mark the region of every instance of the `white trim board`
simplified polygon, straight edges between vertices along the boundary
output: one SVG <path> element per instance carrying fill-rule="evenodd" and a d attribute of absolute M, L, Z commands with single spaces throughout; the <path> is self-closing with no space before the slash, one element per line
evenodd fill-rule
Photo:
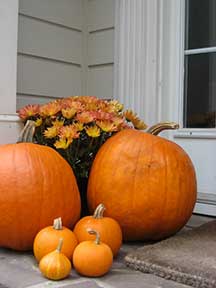
<path fill-rule="evenodd" d="M 23 126 L 22 122 L 21 121 L 17 114 L 0 114 L 0 144 L 15 143 Z"/>
<path fill-rule="evenodd" d="M 195 213 L 200 214 L 206 215 L 206 211 L 208 211 L 208 215 L 212 216 L 216 216 L 216 195 L 211 193 L 206 193 L 198 192 L 196 204 L 194 210 Z"/>
<path fill-rule="evenodd" d="M 213 205 L 203 203 L 199 203 L 197 202 L 194 209 L 193 213 L 201 214 L 203 215 L 216 216 L 216 206 L 215 204 Z M 208 213 L 205 212 L 208 211 Z"/>
<path fill-rule="evenodd" d="M 16 114 L 0 114 L 0 123 L 3 122 L 21 122 L 21 121 L 18 115 Z"/>
<path fill-rule="evenodd" d="M 18 0 L 0 0 L 0 33 L 1 37 L 0 54 L 0 75 L 1 79 L 0 86 L 0 98 L 1 102 L 0 109 L 0 113 L 15 113 L 16 109 L 16 79 L 17 57 L 17 41 L 18 19 Z"/>

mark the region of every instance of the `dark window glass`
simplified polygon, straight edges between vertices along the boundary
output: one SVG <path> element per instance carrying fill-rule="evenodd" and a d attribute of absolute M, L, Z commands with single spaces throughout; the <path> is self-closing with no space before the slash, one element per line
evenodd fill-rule
<path fill-rule="evenodd" d="M 191 55 L 185 56 L 185 65 L 184 106 L 184 126 L 190 128 L 214 128 L 216 123 L 216 57 L 216 53 L 205 53 L 203 54 Z"/>
<path fill-rule="evenodd" d="M 186 26 L 185 49 L 194 49 L 199 48 L 216 46 L 216 0 L 186 0 Z"/>

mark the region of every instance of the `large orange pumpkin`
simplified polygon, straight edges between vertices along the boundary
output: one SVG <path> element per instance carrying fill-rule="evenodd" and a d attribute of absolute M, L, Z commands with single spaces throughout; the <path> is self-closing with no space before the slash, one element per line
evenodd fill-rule
<path fill-rule="evenodd" d="M 61 217 L 65 226 L 72 228 L 80 215 L 80 197 L 75 177 L 71 168 L 67 162 L 54 149 L 44 146 L 31 143 L 19 143 L 17 144 L 8 144 L 0 146 L 0 236 L 0 247 L 7 247 L 19 250 L 25 250 L 32 249 L 33 241 L 38 231 L 47 226 L 52 224 L 54 218 Z"/>
<path fill-rule="evenodd" d="M 183 149 L 175 143 L 160 137 L 143 132 L 131 129 L 127 129 L 120 132 L 106 141 L 100 149 L 93 163 L 89 178 L 87 195 L 89 208 L 91 213 L 99 203 L 103 203 L 106 208 L 105 215 L 113 218 L 117 220 L 121 226 L 124 240 L 151 240 L 162 239 L 175 233 L 185 225 L 192 213 L 196 199 L 196 180 L 194 167 L 189 157 Z M 155 134 L 158 132 L 156 126 Z"/>

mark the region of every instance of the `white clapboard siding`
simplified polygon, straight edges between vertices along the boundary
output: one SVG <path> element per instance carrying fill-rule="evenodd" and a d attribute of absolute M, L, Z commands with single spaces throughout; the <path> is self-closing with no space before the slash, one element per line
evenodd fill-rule
<path fill-rule="evenodd" d="M 17 111 L 21 108 L 29 104 L 29 99 L 31 99 L 31 104 L 44 104 L 59 98 L 61 97 L 56 97 L 40 96 L 28 95 L 22 94 L 18 94 L 17 103 Z"/>
<path fill-rule="evenodd" d="M 95 95 L 102 98 L 112 98 L 113 93 L 114 33 L 114 12 L 115 0 L 87 0 L 83 1 L 79 0 L 19 0 L 19 7 L 18 55 L 17 70 L 17 110 L 25 105 L 37 103 L 41 104 L 57 97 L 66 97 L 72 95 L 83 95 L 83 92 L 88 95 Z"/>
<path fill-rule="evenodd" d="M 17 75 L 18 79 L 17 92 L 18 94 L 35 95 L 41 95 L 53 97 L 64 97 L 70 95 L 77 95 L 81 94 L 81 68 L 73 65 L 59 62 L 51 61 L 44 59 L 20 55 L 18 55 L 18 71 Z"/>
<path fill-rule="evenodd" d="M 95 65 L 100 64 L 113 63 L 114 56 L 113 53 L 114 52 L 113 45 L 114 33 L 113 29 L 110 30 L 100 31 L 96 33 L 89 33 L 88 50 L 88 65 Z"/>
<path fill-rule="evenodd" d="M 87 85 L 88 89 L 88 94 L 97 96 L 97 97 L 109 99 L 113 97 L 113 65 L 103 65 L 105 66 L 101 66 L 89 67 L 88 76 L 88 81 Z"/>
<path fill-rule="evenodd" d="M 115 0 L 88 0 L 88 15 L 87 19 L 88 41 L 88 56 L 87 58 L 88 62 L 87 85 L 87 93 L 90 95 L 94 95 L 101 98 L 113 98 L 113 74 L 114 52 L 114 16 Z"/>
<path fill-rule="evenodd" d="M 56 97 L 64 97 L 82 94 L 83 76 L 83 27 L 83 1 L 77 0 L 19 0 L 19 7 L 18 45 L 17 76 L 17 109 L 29 104 L 40 104 L 45 103 Z"/>
<path fill-rule="evenodd" d="M 102 29 L 106 29 L 109 28 L 114 27 L 114 12 L 115 0 L 89 0 L 88 3 L 88 31 L 94 31 Z"/>
<path fill-rule="evenodd" d="M 67 62 L 76 63 L 80 64 L 82 60 L 82 34 L 78 31 L 70 29 L 65 29 L 65 27 L 53 25 L 54 24 L 39 21 L 35 19 L 20 15 L 19 18 L 19 23 L 18 52 L 21 53 L 33 55 L 55 59 L 60 60 Z"/>
<path fill-rule="evenodd" d="M 41 19 L 47 21 L 55 23 L 77 29 L 82 30 L 83 20 L 83 9 L 81 0 L 19 0 L 19 9 L 20 13 Z"/>

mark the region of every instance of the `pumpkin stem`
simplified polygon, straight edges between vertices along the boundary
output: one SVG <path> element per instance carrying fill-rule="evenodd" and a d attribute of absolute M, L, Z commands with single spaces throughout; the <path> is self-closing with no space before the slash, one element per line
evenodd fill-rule
<path fill-rule="evenodd" d="M 156 124 L 150 127 L 146 132 L 153 135 L 158 135 L 161 131 L 170 129 L 173 130 L 174 128 L 174 130 L 179 128 L 179 124 L 178 124 L 174 122 L 162 122 L 157 124 Z"/>
<path fill-rule="evenodd" d="M 98 205 L 95 210 L 93 216 L 93 218 L 98 219 L 103 218 L 103 214 L 105 209 L 106 209 L 104 205 L 102 203 Z"/>
<path fill-rule="evenodd" d="M 29 142 L 33 143 L 33 138 L 35 131 L 35 122 L 32 120 L 27 120 L 27 121 L 18 138 L 17 143 Z"/>
<path fill-rule="evenodd" d="M 100 244 L 100 233 L 97 231 L 90 228 L 88 228 L 87 231 L 89 234 L 93 234 L 96 235 L 95 243 L 98 245 Z"/>
<path fill-rule="evenodd" d="M 56 248 L 57 252 L 59 252 L 60 253 L 62 248 L 63 242 L 63 238 L 60 238 L 58 243 L 57 250 Z"/>
<path fill-rule="evenodd" d="M 62 226 L 62 221 L 61 217 L 54 219 L 53 224 L 53 228 L 56 230 L 62 230 L 63 229 Z"/>

